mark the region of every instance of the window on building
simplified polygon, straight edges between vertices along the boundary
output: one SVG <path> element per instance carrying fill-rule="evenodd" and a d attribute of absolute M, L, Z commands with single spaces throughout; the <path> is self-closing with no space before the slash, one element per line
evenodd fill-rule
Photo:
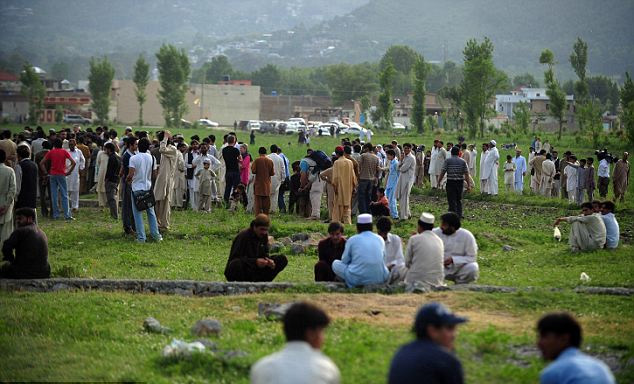
<path fill-rule="evenodd" d="M 546 110 L 549 110 L 549 104 L 546 104 L 545 107 Z"/>
<path fill-rule="evenodd" d="M 539 97 L 541 96 L 540 93 L 537 93 L 536 96 Z"/>

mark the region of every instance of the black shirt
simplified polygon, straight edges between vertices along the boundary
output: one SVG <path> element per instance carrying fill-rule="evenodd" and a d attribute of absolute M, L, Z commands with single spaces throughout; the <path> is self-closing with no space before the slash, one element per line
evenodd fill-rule
<path fill-rule="evenodd" d="M 222 156 L 225 162 L 226 166 L 226 172 L 239 172 L 239 159 L 240 153 L 239 149 L 238 149 L 233 146 L 227 146 L 222 149 Z"/>
<path fill-rule="evenodd" d="M 50 277 L 50 266 L 48 262 L 48 243 L 46 235 L 34 224 L 16 228 L 7 240 L 3 243 L 2 250 L 5 260 L 11 264 L 13 278 L 46 278 Z"/>
<path fill-rule="evenodd" d="M 118 178 L 120 167 L 120 162 L 116 154 L 111 154 L 109 156 L 105 178 L 106 182 L 107 181 L 118 183 L 119 179 Z"/>
<path fill-rule="evenodd" d="M 24 159 L 18 162 L 18 166 L 21 168 L 22 176 L 21 180 L 20 193 L 17 197 L 15 209 L 25 207 L 36 208 L 37 192 L 37 182 L 38 168 L 36 164 L 29 159 Z"/>
<path fill-rule="evenodd" d="M 464 383 L 462 366 L 460 362 L 455 356 L 436 344 L 428 340 L 417 340 L 401 347 L 394 356 L 391 365 L 388 378 L 389 384 L 398 384 L 419 383 L 423 382 L 429 384 L 460 384 Z"/>

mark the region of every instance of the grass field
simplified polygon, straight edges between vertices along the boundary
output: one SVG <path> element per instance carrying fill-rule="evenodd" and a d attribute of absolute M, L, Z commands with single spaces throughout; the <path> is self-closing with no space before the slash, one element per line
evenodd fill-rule
<path fill-rule="evenodd" d="M 335 320 L 328 333 L 325 351 L 341 369 L 345 383 L 384 383 L 390 359 L 397 347 L 413 337 L 409 332 L 413 315 L 421 303 L 438 299 L 473 320 L 462 327 L 457 344 L 469 383 L 535 383 L 543 365 L 534 347 L 534 323 L 545 311 L 566 310 L 581 318 L 590 352 L 611 363 L 620 383 L 634 382 L 634 305 L 630 297 L 573 294 L 572 289 L 580 285 L 634 287 L 633 241 L 634 221 L 633 186 L 629 186 L 629 202 L 616 205 L 622 243 L 618 250 L 570 254 L 566 243 L 569 226 L 562 224 L 563 240 L 559 244 L 551 238 L 554 218 L 579 212 L 562 200 L 502 192 L 496 197 L 483 197 L 477 191 L 465 197 L 465 227 L 473 232 L 479 245 L 480 283 L 535 289 L 511 294 L 448 292 L 417 295 L 294 293 L 208 298 L 97 292 L 19 293 L 0 292 L 0 372 L 0 381 L 113 381 L 246 383 L 250 363 L 282 346 L 283 336 L 278 323 L 257 319 L 257 303 L 305 299 L 321 304 Z M 121 225 L 99 208 L 82 208 L 72 223 L 41 219 L 40 224 L 49 237 L 50 261 L 55 277 L 172 279 L 224 281 L 223 272 L 232 238 L 250 223 L 251 215 L 218 209 L 209 214 L 183 211 L 172 212 L 173 227 L 162 243 L 138 244 L 122 235 Z M 245 351 L 249 355 L 230 360 L 205 354 L 182 362 L 161 359 L 160 351 L 174 337 L 192 341 L 189 329 L 196 320 L 209 316 L 219 319 L 225 328 L 217 341 L 219 348 Z M 325 234 L 327 225 L 284 214 L 272 215 L 271 235 L 278 238 L 301 232 Z M 313 279 L 313 266 L 317 258 L 314 249 L 302 255 L 289 255 L 289 264 L 277 280 L 310 283 Z M 448 208 L 444 193 L 415 188 L 412 209 L 415 216 L 426 210 L 440 216 Z M 284 144 L 284 151 L 291 160 L 300 159 L 306 148 L 296 145 L 296 138 L 264 135 L 256 137 L 256 145 Z M 568 136 L 557 142 L 553 136 L 546 136 L 562 152 L 568 149 L 587 157 L 594 152 L 585 136 Z M 141 329 L 144 317 L 153 316 L 174 331 L 170 336 L 148 334 Z M 393 231 L 406 241 L 415 228 L 416 219 L 397 223 Z M 310 147 L 332 151 L 338 140 L 333 138 L 314 138 Z M 399 143 L 410 141 L 429 146 L 435 135 L 398 136 Z M 621 140 L 605 136 L 608 148 L 616 153 L 625 149 Z M 526 150 L 529 136 L 518 140 L 497 138 L 499 143 L 517 141 Z M 390 142 L 391 136 L 377 134 L 376 143 Z M 457 134 L 451 133 L 440 136 L 446 141 L 457 141 Z M 578 278 L 584 271 L 592 280 L 583 284 Z M 354 226 L 347 226 L 346 235 L 353 235 Z M 503 252 L 503 244 L 514 248 Z M 188 130 L 185 135 L 204 132 Z M 213 131 L 218 137 L 224 131 Z"/>

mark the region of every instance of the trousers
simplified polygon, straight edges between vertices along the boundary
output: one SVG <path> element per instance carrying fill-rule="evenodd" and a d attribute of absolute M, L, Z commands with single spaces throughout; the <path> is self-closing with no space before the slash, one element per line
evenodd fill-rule
<path fill-rule="evenodd" d="M 118 202 L 117 198 L 118 188 L 118 182 L 106 181 L 105 184 L 107 202 L 110 212 L 111 217 L 116 220 L 118 219 Z"/>
<path fill-rule="evenodd" d="M 287 266 L 288 262 L 287 258 L 283 255 L 277 255 L 268 257 L 273 260 L 275 264 L 275 268 L 272 269 L 267 267 L 263 268 L 254 267 L 247 263 L 241 259 L 233 259 L 227 266 L 224 273 L 227 281 L 240 281 L 263 282 L 270 282 Z"/>
<path fill-rule="evenodd" d="M 447 180 L 446 188 L 448 203 L 448 210 L 456 213 L 459 217 L 463 217 L 462 208 L 462 204 L 463 180 Z"/>
<path fill-rule="evenodd" d="M 263 196 L 255 195 L 254 198 L 254 215 L 257 215 L 256 216 L 261 213 L 268 215 L 270 211 L 271 205 L 271 200 L 270 196 Z"/>

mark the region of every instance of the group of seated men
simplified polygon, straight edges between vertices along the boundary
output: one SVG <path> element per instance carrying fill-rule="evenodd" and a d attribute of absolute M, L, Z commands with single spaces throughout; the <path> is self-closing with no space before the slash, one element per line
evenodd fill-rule
<path fill-rule="evenodd" d="M 404 256 L 401 238 L 391 232 L 392 221 L 387 217 L 380 217 L 376 224 L 378 234 L 373 232 L 373 217 L 369 214 L 360 214 L 357 219 L 357 234 L 347 239 L 343 237 L 343 224 L 336 222 L 331 222 L 328 228 L 329 236 L 318 243 L 319 259 L 314 267 L 315 281 L 340 281 L 351 287 L 403 282 L 410 284 L 418 283 L 430 286 L 441 286 L 448 280 L 461 284 L 473 282 L 478 278 L 479 268 L 476 260 L 478 247 L 475 238 L 471 232 L 461 227 L 460 217 L 452 211 L 441 216 L 440 227 L 434 228 L 435 217 L 429 213 L 423 213 L 418 221 L 417 232 L 408 240 Z M 250 227 L 240 232 L 233 241 L 225 272 L 228 281 L 272 281 L 289 263 L 284 255 L 269 256 L 268 231 L 271 222 L 268 216 L 260 214 L 251 223 Z"/>
<path fill-rule="evenodd" d="M 593 202 L 586 202 L 581 205 L 581 215 L 577 216 L 560 217 L 555 221 L 554 226 L 557 227 L 562 221 L 571 224 L 569 238 L 569 244 L 572 252 L 587 251 L 591 251 L 599 249 L 617 249 L 619 241 L 619 225 L 614 214 L 615 208 L 615 204 L 610 201 L 601 202 L 595 201 Z"/>

